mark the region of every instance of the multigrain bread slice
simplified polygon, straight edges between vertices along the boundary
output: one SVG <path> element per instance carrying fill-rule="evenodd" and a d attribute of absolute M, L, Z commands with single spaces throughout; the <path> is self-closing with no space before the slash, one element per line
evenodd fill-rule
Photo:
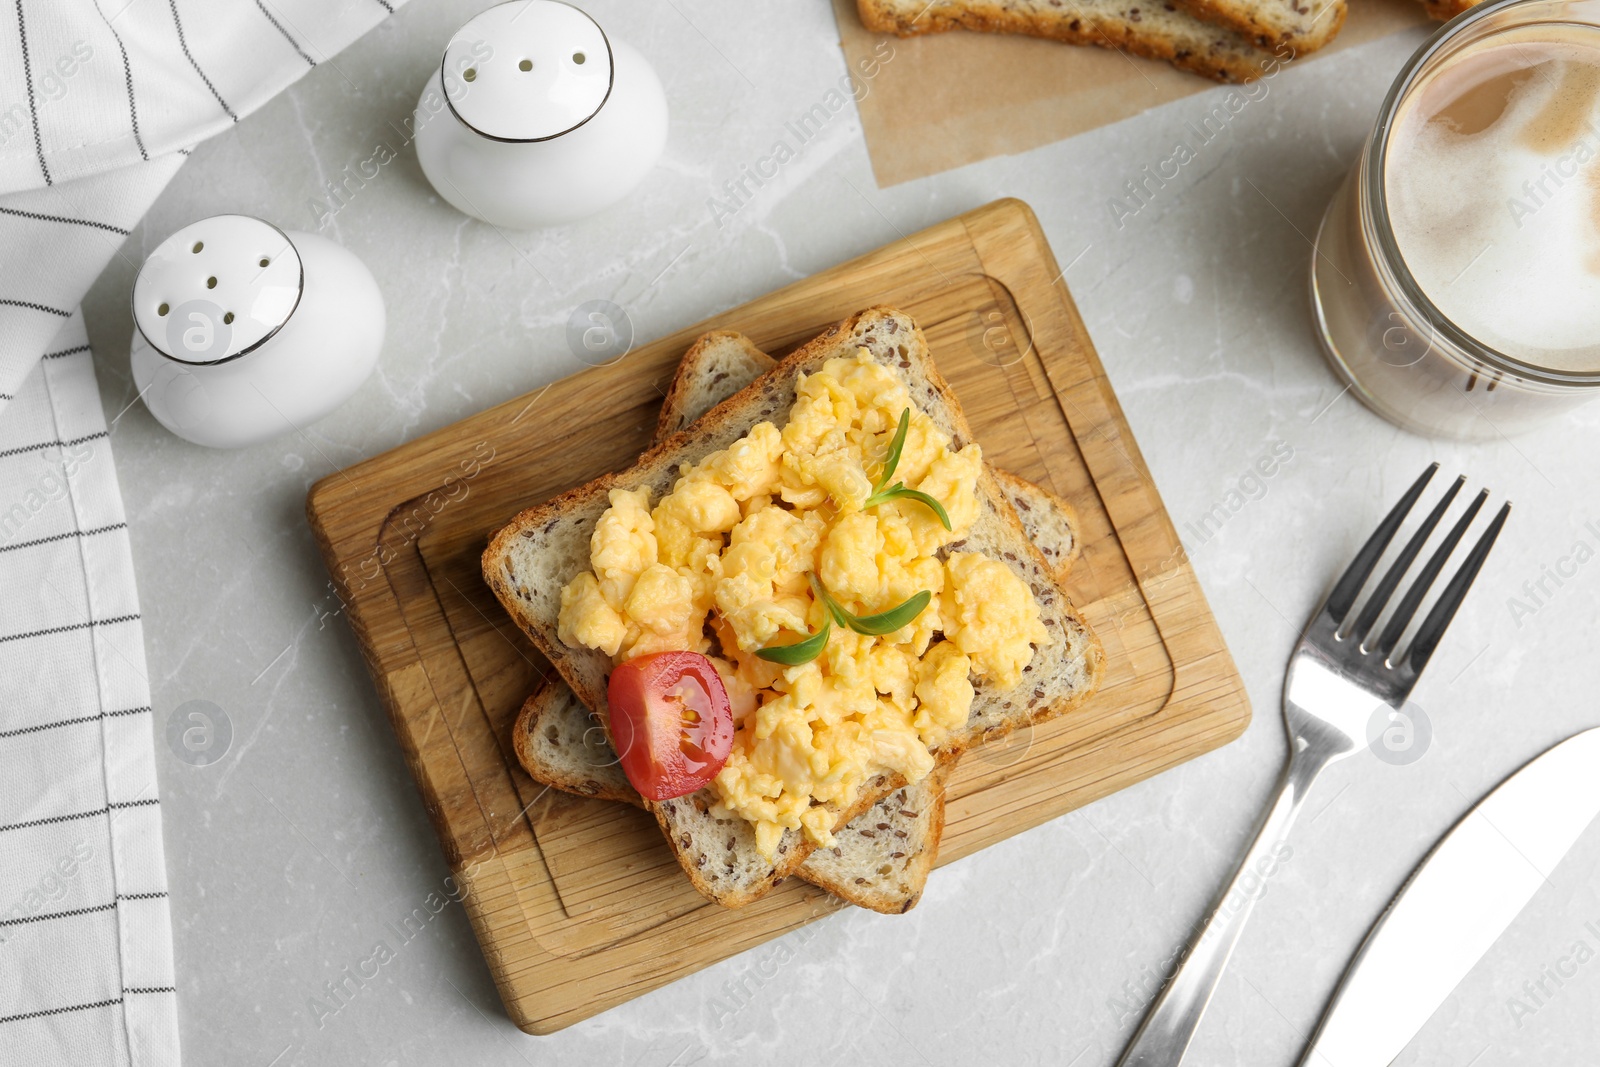
<path fill-rule="evenodd" d="M 836 846 L 812 851 L 798 870 L 800 877 L 852 903 L 885 914 L 901 914 L 910 910 L 919 900 L 937 855 L 945 818 L 944 795 L 946 780 L 955 767 L 954 760 L 939 764 L 915 786 L 897 790 L 881 798 L 835 834 Z"/>
<path fill-rule="evenodd" d="M 691 425 L 712 408 L 751 383 L 777 363 L 740 332 L 722 330 L 704 333 L 684 355 L 665 399 L 653 442 L 658 442 Z M 1017 512 L 1026 535 L 1063 580 L 1080 552 L 1079 520 L 1075 507 L 1059 496 L 1021 477 L 994 469 L 1000 487 Z"/>
<path fill-rule="evenodd" d="M 891 793 L 839 831 L 834 848 L 812 851 L 795 875 L 853 904 L 890 915 L 908 912 L 919 899 L 937 854 L 943 826 L 945 781 L 954 764 L 942 764 L 921 781 Z M 513 729 L 513 745 L 520 762 L 534 780 L 568 793 L 645 807 L 645 802 L 628 781 L 601 726 L 565 684 L 553 679 L 527 699 Z"/>
<path fill-rule="evenodd" d="M 747 336 L 735 331 L 720 330 L 706 333 L 696 340 L 681 360 L 663 403 L 652 443 L 657 443 L 687 428 L 718 404 L 747 386 L 776 365 L 776 360 L 758 348 Z"/>
<path fill-rule="evenodd" d="M 531 777 L 542 784 L 575 795 L 625 803 L 644 808 L 644 801 L 628 780 L 602 727 L 564 682 L 552 678 L 526 699 L 512 730 L 512 743 L 519 761 Z"/>
<path fill-rule="evenodd" d="M 960 29 L 1034 36 L 1080 45 L 1097 45 L 1167 62 L 1176 67 L 1222 82 L 1247 82 L 1273 72 L 1292 52 L 1275 53 L 1270 42 L 1257 45 L 1258 34 L 1218 24 L 1178 5 L 1186 0 L 932 0 L 857 0 L 860 19 L 869 30 L 905 37 Z M 1265 0 L 1288 7 L 1291 3 L 1337 2 L 1342 13 L 1344 0 Z"/>
<path fill-rule="evenodd" d="M 1253 41 L 1259 48 L 1272 51 L 1286 60 L 1318 50 L 1334 39 L 1342 28 L 1348 13 L 1347 0 L 1169 0 L 1180 9 L 1208 22 L 1231 29 Z"/>
<path fill-rule="evenodd" d="M 556 634 L 562 588 L 589 565 L 589 543 L 596 523 L 607 508 L 610 489 L 648 489 L 654 499 L 671 490 L 680 469 L 734 443 L 759 421 L 785 422 L 794 401 L 797 374 L 817 372 L 829 358 L 850 356 L 861 350 L 905 379 L 916 404 L 961 448 L 973 440 L 960 406 L 928 354 L 925 339 L 908 316 L 882 306 L 860 312 L 816 338 L 684 432 L 673 435 L 626 470 L 610 474 L 519 514 L 493 538 L 482 558 L 485 579 L 505 609 L 610 733 L 606 688 L 612 662 L 602 651 L 564 646 Z M 989 737 L 1063 713 L 1080 704 L 1095 687 L 1103 670 L 1103 652 L 1043 557 L 1029 543 L 993 475 L 984 470 L 977 479 L 978 517 L 966 538 L 950 548 L 978 552 L 1007 563 L 1028 584 L 1040 606 L 1040 620 L 1053 642 L 1036 653 L 1018 686 L 1004 691 L 979 680 L 968 721 L 932 752 L 938 762 L 947 761 Z M 785 831 L 770 861 L 757 850 L 753 827 L 742 818 L 713 815 L 709 789 L 687 796 L 648 805 L 691 882 L 708 898 L 732 907 L 758 899 L 803 862 L 814 848 L 797 829 Z M 881 775 L 868 784 L 852 806 L 832 811 L 837 828 L 906 783 L 897 776 Z"/>
<path fill-rule="evenodd" d="M 991 468 L 1002 492 L 1016 511 L 1024 533 L 1064 583 L 1081 551 L 1080 522 L 1076 509 L 1062 497 L 1007 471 Z"/>
<path fill-rule="evenodd" d="M 944 782 L 949 764 L 919 782 L 905 786 L 842 829 L 835 848 L 811 854 L 796 875 L 851 903 L 885 913 L 905 913 L 918 901 L 936 856 L 943 823 Z M 536 780 L 571 794 L 626 802 L 642 808 L 644 802 L 623 773 L 603 730 L 565 684 L 553 679 L 527 700 L 514 728 L 514 747 L 526 771 Z M 713 331 L 698 338 L 683 358 L 662 407 L 654 443 L 680 431 L 777 364 L 743 335 L 733 331 Z M 1039 538 L 1058 559 L 1077 542 L 1070 507 L 1060 502 L 1062 508 L 1045 516 Z M 1048 494 L 1024 481 L 1015 479 L 1019 493 Z M 1024 499 L 1020 507 L 1045 507 Z"/>

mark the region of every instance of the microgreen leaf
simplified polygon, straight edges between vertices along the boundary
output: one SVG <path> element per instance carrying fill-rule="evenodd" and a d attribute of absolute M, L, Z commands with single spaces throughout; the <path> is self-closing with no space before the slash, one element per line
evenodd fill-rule
<path fill-rule="evenodd" d="M 795 666 L 810 662 L 818 657 L 826 646 L 831 633 L 832 619 L 828 617 L 821 628 L 817 633 L 798 642 L 782 645 L 768 646 L 756 651 L 756 655 L 761 659 L 787 666 Z"/>
<path fill-rule="evenodd" d="M 927 606 L 931 599 L 931 591 L 923 590 L 899 605 L 880 613 L 868 616 L 849 616 L 846 625 L 857 633 L 872 636 L 880 636 L 893 633 L 914 621 Z"/>
<path fill-rule="evenodd" d="M 892 634 L 914 621 L 931 601 L 931 591 L 923 590 L 895 607 L 870 616 L 855 616 L 844 609 L 828 592 L 814 573 L 808 573 L 807 577 L 816 598 L 825 608 L 824 622 L 818 632 L 794 643 L 768 646 L 756 651 L 756 655 L 764 660 L 788 666 L 802 665 L 816 659 L 826 647 L 835 622 L 862 635 L 877 636 Z M 935 500 L 932 506 L 942 512 Z"/>
<path fill-rule="evenodd" d="M 882 490 L 892 477 L 900 460 L 909 428 L 910 407 L 902 410 L 896 433 L 886 456 L 883 469 L 874 488 L 875 492 Z"/>
<path fill-rule="evenodd" d="M 932 496 L 924 492 L 907 488 L 902 482 L 875 492 L 862 504 L 864 509 L 896 499 L 904 498 L 918 501 L 933 510 L 947 531 L 953 530 L 948 514 L 940 502 Z"/>

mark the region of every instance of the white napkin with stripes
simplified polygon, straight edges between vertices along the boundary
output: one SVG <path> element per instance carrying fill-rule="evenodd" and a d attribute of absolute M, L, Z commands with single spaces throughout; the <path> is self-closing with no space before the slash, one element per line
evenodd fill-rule
<path fill-rule="evenodd" d="M 392 13 L 399 0 L 11 0 L 0 7 L 0 1064 L 164 1067 L 180 1063 L 174 967 L 150 697 L 126 522 L 79 302 L 195 143 L 226 128 Z"/>
<path fill-rule="evenodd" d="M 178 1062 L 171 937 L 147 679 L 125 519 L 83 324 L 75 315 L 0 421 L 0 501 L 14 502 L 0 520 L 0 745 L 0 1010 L 0 1062 L 23 1064 L 161 1064 Z"/>

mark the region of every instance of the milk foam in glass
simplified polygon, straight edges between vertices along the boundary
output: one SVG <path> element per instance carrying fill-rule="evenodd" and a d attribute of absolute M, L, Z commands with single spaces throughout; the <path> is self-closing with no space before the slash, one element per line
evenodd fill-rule
<path fill-rule="evenodd" d="M 1474 9 L 1450 23 L 1415 55 L 1391 91 L 1360 162 L 1341 188 L 1323 221 L 1313 266 L 1313 300 L 1325 352 L 1361 398 L 1381 414 L 1419 433 L 1484 439 L 1521 431 L 1592 397 L 1600 383 L 1600 3 L 1499 0 Z"/>

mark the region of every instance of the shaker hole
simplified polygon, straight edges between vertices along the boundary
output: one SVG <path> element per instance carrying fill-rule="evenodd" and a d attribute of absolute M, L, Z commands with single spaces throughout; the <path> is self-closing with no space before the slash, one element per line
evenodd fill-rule
<path fill-rule="evenodd" d="M 264 257 L 259 260 L 259 266 L 264 268 L 268 266 L 270 262 L 270 258 Z"/>
<path fill-rule="evenodd" d="M 168 303 L 163 302 L 158 307 L 157 312 L 159 316 L 165 316 L 170 312 L 170 307 Z"/>
<path fill-rule="evenodd" d="M 217 284 L 217 278 L 213 276 L 207 279 L 206 286 L 209 289 L 214 289 Z"/>
<path fill-rule="evenodd" d="M 234 320 L 235 316 L 230 310 L 223 317 L 224 324 L 231 324 Z"/>
<path fill-rule="evenodd" d="M 476 69 L 469 67 L 463 72 L 462 76 L 465 81 L 470 82 L 475 81 L 477 74 Z"/>
<path fill-rule="evenodd" d="M 198 254 L 204 248 L 203 242 L 197 241 L 191 249 L 192 253 Z"/>
<path fill-rule="evenodd" d="M 573 63 L 581 65 L 586 62 L 586 55 L 582 52 L 575 52 L 572 57 Z"/>
<path fill-rule="evenodd" d="M 530 59 L 522 59 L 518 65 L 520 70 L 524 72 L 532 71 L 533 65 Z"/>

